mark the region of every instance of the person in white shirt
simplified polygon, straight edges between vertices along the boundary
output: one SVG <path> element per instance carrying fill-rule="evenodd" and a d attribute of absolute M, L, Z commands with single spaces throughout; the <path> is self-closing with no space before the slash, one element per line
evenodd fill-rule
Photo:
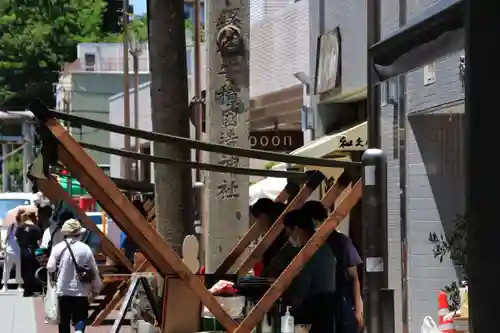
<path fill-rule="evenodd" d="M 88 317 L 89 303 L 89 298 L 92 298 L 100 292 L 101 286 L 101 282 L 97 265 L 91 249 L 88 245 L 80 241 L 81 235 L 86 231 L 77 219 L 69 219 L 62 225 L 61 232 L 66 239 L 54 246 L 51 252 L 47 265 L 47 271 L 50 273 L 56 273 L 57 277 L 56 288 L 59 299 L 59 333 L 71 333 L 71 321 L 74 325 L 75 333 L 83 333 L 85 329 L 85 323 Z M 84 269 L 90 274 L 91 280 L 83 279 L 81 273 Z"/>
<path fill-rule="evenodd" d="M 21 251 L 19 245 L 15 236 L 17 228 L 17 226 L 22 223 L 21 216 L 25 211 L 21 209 L 19 209 L 16 216 L 16 222 L 10 225 L 7 230 L 7 235 L 3 245 L 5 251 L 3 272 L 2 283 L 3 283 L 2 292 L 8 291 L 8 283 L 12 269 L 13 269 L 15 265 L 15 278 L 18 285 L 18 289 L 21 293 L 23 290 L 22 285 L 23 283 L 21 267 Z"/>
<path fill-rule="evenodd" d="M 42 239 L 40 246 L 40 248 L 49 249 L 53 247 L 64 240 L 64 236 L 62 234 L 60 230 L 60 229 L 56 227 L 58 226 L 52 227 L 53 226 L 46 228 L 43 234 Z"/>

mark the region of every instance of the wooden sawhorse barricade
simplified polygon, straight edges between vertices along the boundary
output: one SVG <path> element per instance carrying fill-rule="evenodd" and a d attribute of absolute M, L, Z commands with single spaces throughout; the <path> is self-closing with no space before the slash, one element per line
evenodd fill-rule
<path fill-rule="evenodd" d="M 101 271 L 104 276 L 104 283 L 100 294 L 105 296 L 98 307 L 93 311 L 89 318 L 94 326 L 100 325 L 106 318 L 112 310 L 114 310 L 127 291 L 128 281 L 124 281 L 123 276 L 131 276 L 131 274 L 145 271 L 141 267 L 135 268 L 121 250 L 117 248 L 76 203 L 70 197 L 52 176 L 43 174 L 42 160 L 38 157 L 30 169 L 30 177 L 35 183 L 38 188 L 52 201 L 63 200 L 68 203 L 84 226 L 89 230 L 99 236 L 101 251 L 106 257 L 111 259 L 114 265 L 110 266 L 100 267 Z M 154 209 L 152 215 L 149 211 L 148 217 L 154 218 Z M 152 208 L 151 202 L 145 204 Z"/>
<path fill-rule="evenodd" d="M 63 118 L 63 114 L 50 111 L 38 100 L 30 108 L 42 125 L 42 138 L 45 150 L 44 155 L 45 163 L 55 163 L 58 159 L 62 162 L 98 202 L 128 236 L 134 240 L 142 252 L 154 266 L 157 271 L 164 276 L 175 274 L 184 281 L 228 332 L 250 333 L 299 272 L 301 268 L 324 242 L 332 231 L 345 217 L 361 197 L 362 191 L 361 181 L 357 181 L 347 192 L 341 202 L 273 284 L 246 318 L 239 325 L 228 315 L 198 277 L 193 274 L 172 249 L 149 224 L 126 197 L 120 192 L 115 183 L 110 180 L 58 121 L 55 116 Z M 188 139 L 124 128 L 116 125 L 97 122 L 75 116 L 65 115 L 71 121 L 86 121 L 88 126 L 98 127 L 123 134 L 124 132 L 146 139 L 163 142 L 167 140 L 182 142 L 186 140 L 192 143 L 192 148 L 207 149 L 220 153 L 302 164 L 337 167 L 342 166 L 351 167 L 355 164 L 335 162 L 321 159 L 297 158 L 289 155 L 242 149 L 192 141 Z M 247 260 L 238 268 L 238 274 L 245 274 L 262 255 L 283 228 L 282 218 L 279 218 L 269 230 Z M 306 190 L 302 189 L 289 206 L 298 207 L 298 199 L 306 197 Z M 206 169 L 221 172 L 218 166 L 207 166 Z M 154 162 L 162 159 L 154 156 L 148 160 Z M 227 168 L 228 172 L 238 172 L 237 168 Z M 193 162 L 181 162 L 192 167 Z M 128 262 L 128 268 L 131 272 L 133 268 Z M 40 181 L 33 174 L 37 185 Z M 111 250 L 109 244 L 105 246 Z"/>

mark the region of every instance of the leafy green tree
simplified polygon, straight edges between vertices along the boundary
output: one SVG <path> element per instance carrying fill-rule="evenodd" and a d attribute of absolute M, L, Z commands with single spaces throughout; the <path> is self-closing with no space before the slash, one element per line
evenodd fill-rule
<path fill-rule="evenodd" d="M 123 37 L 119 34 L 110 34 L 102 31 L 102 19 L 106 4 L 105 0 L 0 0 L 0 105 L 12 108 L 24 108 L 39 96 L 48 105 L 54 105 L 53 85 L 58 79 L 58 74 L 64 64 L 76 60 L 77 44 L 81 42 L 119 42 Z M 133 17 L 129 26 L 132 33 L 141 41 L 148 40 L 147 23 L 147 15 Z M 191 21 L 185 20 L 185 27 L 192 31 L 193 25 Z"/>
<path fill-rule="evenodd" d="M 76 45 L 81 42 L 95 42 L 118 39 L 118 36 L 105 34 L 101 31 L 102 16 L 105 5 L 104 0 L 50 0 L 36 1 L 14 0 L 0 0 L 0 104 L 12 107 L 24 108 L 35 99 L 39 97 L 50 106 L 54 104 L 53 84 L 58 78 L 58 73 L 64 63 L 73 61 L 76 57 Z"/>
<path fill-rule="evenodd" d="M 9 173 L 9 174 L 16 184 L 21 185 L 23 180 L 23 151 L 21 150 L 22 151 L 16 153 L 7 160 L 6 167 Z"/>
<path fill-rule="evenodd" d="M 2 172 L 4 167 L 10 175 L 10 179 L 15 182 L 10 185 L 18 185 L 22 184 L 23 176 L 23 154 L 22 150 L 17 152 L 10 156 L 6 159 L 2 161 Z M 0 177 L 0 191 L 3 183 L 3 177 Z M 0 174 L 1 176 L 1 171 Z"/>
<path fill-rule="evenodd" d="M 129 26 L 130 32 L 132 36 L 132 34 L 140 41 L 144 41 L 148 40 L 148 18 L 146 14 L 142 15 L 138 15 L 133 17 Z M 194 39 L 194 26 L 193 22 L 189 19 L 185 19 L 184 22 L 186 31 L 188 31 L 192 34 Z M 204 28 L 202 25 L 202 42 L 204 39 Z"/>
<path fill-rule="evenodd" d="M 130 34 L 135 36 L 139 42 L 140 41 L 144 41 L 148 40 L 148 23 L 147 21 L 148 19 L 146 15 L 137 15 L 139 16 L 134 16 L 131 21 L 129 27 Z"/>

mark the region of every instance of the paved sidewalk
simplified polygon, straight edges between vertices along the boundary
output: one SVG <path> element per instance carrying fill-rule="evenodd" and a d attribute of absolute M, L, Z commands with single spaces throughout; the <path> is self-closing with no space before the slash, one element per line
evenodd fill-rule
<path fill-rule="evenodd" d="M 19 292 L 12 290 L 0 294 L 0 319 L 1 327 L 0 331 L 3 333 L 20 333 L 37 332 L 35 311 L 32 298 L 24 298 Z"/>
<path fill-rule="evenodd" d="M 0 293 L 0 333 L 58 333 L 57 326 L 45 324 L 44 319 L 44 315 L 43 302 L 41 298 L 25 298 L 18 292 L 13 290 L 4 293 Z M 85 332 L 88 333 L 109 333 L 112 326 L 113 314 L 108 319 L 106 325 L 95 327 L 88 327 Z M 131 326 L 124 326 L 120 329 L 120 333 L 131 333 Z"/>

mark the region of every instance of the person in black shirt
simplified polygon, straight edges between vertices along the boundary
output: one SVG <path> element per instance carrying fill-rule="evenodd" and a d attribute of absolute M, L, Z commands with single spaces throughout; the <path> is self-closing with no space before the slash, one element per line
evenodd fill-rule
<path fill-rule="evenodd" d="M 285 204 L 277 203 L 270 199 L 266 198 L 261 198 L 252 206 L 250 212 L 256 223 L 260 224 L 262 232 L 265 234 L 283 212 L 286 206 Z M 283 230 L 276 239 L 265 252 L 263 256 L 263 264 L 264 270 L 269 265 L 282 248 L 287 242 L 288 238 L 285 232 Z"/>
<path fill-rule="evenodd" d="M 34 293 L 41 292 L 41 286 L 34 273 L 39 269 L 39 263 L 35 255 L 35 252 L 39 246 L 42 236 L 41 228 L 36 223 L 36 216 L 30 215 L 24 213 L 21 218 L 22 222 L 17 229 L 15 235 L 21 250 L 21 271 L 24 284 L 24 295 L 26 297 L 33 296 Z"/>
<path fill-rule="evenodd" d="M 52 214 L 53 210 L 51 206 L 48 204 L 44 204 L 46 205 L 39 205 L 37 206 L 38 210 L 38 224 L 39 226 L 42 230 L 42 232 L 49 227 Z"/>
<path fill-rule="evenodd" d="M 302 324 L 311 325 L 309 333 L 335 333 L 336 307 L 335 297 L 336 283 L 336 259 L 326 243 L 323 246 L 319 247 L 312 257 L 303 265 L 301 270 L 294 279 L 283 295 L 285 303 L 292 306 L 292 314 L 295 318 L 295 324 Z M 288 242 L 294 247 L 299 250 L 307 243 L 315 231 L 315 226 L 311 217 L 306 213 L 301 210 L 295 210 L 287 213 L 284 217 L 284 227 L 289 238 Z"/>
<path fill-rule="evenodd" d="M 361 331 L 364 325 L 363 312 L 363 306 L 360 283 L 357 268 L 362 262 L 360 257 L 350 238 L 334 229 L 330 235 L 326 242 L 329 246 L 337 260 L 336 283 L 337 283 L 336 298 L 336 333 L 356 333 Z M 328 217 L 328 213 L 325 207 L 318 201 L 308 201 L 303 206 L 301 210 L 313 219 L 317 228 Z"/>

